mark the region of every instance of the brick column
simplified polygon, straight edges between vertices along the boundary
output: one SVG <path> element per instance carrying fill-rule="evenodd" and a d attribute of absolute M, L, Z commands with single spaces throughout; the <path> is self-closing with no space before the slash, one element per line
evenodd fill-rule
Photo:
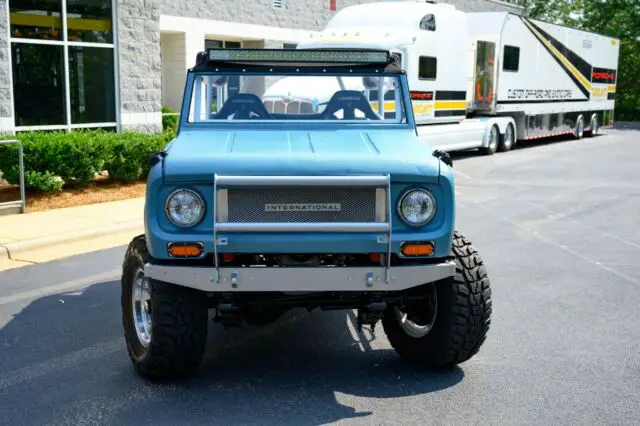
<path fill-rule="evenodd" d="M 117 10 L 118 18 L 118 47 L 120 102 L 120 116 L 121 130 L 125 131 L 130 130 L 153 132 L 162 130 L 161 109 L 161 54 L 159 23 L 159 9 L 156 0 L 118 0 Z"/>
<path fill-rule="evenodd" d="M 11 79 L 11 55 L 9 37 L 9 14 L 7 1 L 0 1 L 0 135 L 5 134 L 13 134 L 15 125 L 13 109 L 13 101 Z"/>

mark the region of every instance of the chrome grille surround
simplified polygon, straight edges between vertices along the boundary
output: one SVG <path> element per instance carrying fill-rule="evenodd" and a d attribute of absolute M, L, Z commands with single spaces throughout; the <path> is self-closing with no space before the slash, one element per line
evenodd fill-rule
<path fill-rule="evenodd" d="M 215 174 L 213 185 L 214 198 L 213 221 L 214 260 L 216 272 L 215 281 L 220 281 L 218 247 L 225 245 L 234 232 L 262 232 L 295 233 L 299 232 L 378 233 L 377 242 L 386 244 L 385 282 L 389 282 L 392 234 L 391 219 L 391 180 L 389 175 L 351 176 L 232 176 Z M 220 232 L 231 234 L 218 239 Z"/>

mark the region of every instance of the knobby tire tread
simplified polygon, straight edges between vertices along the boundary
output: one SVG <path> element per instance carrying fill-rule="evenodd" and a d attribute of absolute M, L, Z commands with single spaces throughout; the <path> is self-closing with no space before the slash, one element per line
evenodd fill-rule
<path fill-rule="evenodd" d="M 409 337 L 402 329 L 392 312 L 383 318 L 383 326 L 389 340 L 401 357 L 433 368 L 451 367 L 464 362 L 476 355 L 486 339 L 491 322 L 492 304 L 490 282 L 485 265 L 475 248 L 461 233 L 454 231 L 452 246 L 452 253 L 456 261 L 456 272 L 453 278 L 437 284 L 438 310 L 434 327 L 428 335 L 418 339 Z"/>
<path fill-rule="evenodd" d="M 159 281 L 151 280 L 153 326 L 151 343 L 142 356 L 127 339 L 127 348 L 137 370 L 143 377 L 156 380 L 188 376 L 194 373 L 200 366 L 206 344 L 208 312 L 201 295 L 198 291 Z M 123 266 L 123 284 L 128 273 L 131 280 L 135 269 L 151 259 L 146 244 L 144 234 L 133 239 L 128 248 Z M 121 299 L 122 309 L 131 309 L 126 305 L 131 303 L 125 295 L 124 286 Z M 126 331 L 130 325 L 123 314 L 123 323 Z M 131 337 L 135 338 L 134 330 Z"/>

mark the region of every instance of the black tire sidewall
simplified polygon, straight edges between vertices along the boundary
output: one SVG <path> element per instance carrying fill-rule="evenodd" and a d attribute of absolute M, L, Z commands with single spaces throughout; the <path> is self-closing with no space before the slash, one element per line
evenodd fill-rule
<path fill-rule="evenodd" d="M 389 307 L 383 318 L 383 327 L 392 346 L 403 358 L 429 367 L 442 368 L 450 368 L 473 357 L 484 343 L 489 328 L 492 309 L 490 283 L 484 263 L 478 253 L 464 236 L 454 231 L 451 256 L 455 259 L 456 269 L 454 276 L 435 283 L 437 298 L 437 310 L 433 327 L 427 335 L 419 338 L 412 337 L 405 332 L 396 316 L 394 307 Z"/>
<path fill-rule="evenodd" d="M 451 322 L 454 318 L 455 296 L 453 290 L 453 279 L 444 281 L 434 283 L 437 300 L 437 309 L 434 323 L 432 328 L 427 335 L 418 338 L 408 335 L 402 327 L 396 316 L 395 308 L 390 308 L 383 317 L 383 327 L 388 338 L 401 355 L 413 361 L 432 363 L 445 356 L 439 351 L 446 348 L 450 333 Z"/>

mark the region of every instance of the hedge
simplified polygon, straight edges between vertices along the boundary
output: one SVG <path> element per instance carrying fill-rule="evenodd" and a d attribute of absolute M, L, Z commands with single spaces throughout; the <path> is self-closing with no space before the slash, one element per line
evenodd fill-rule
<path fill-rule="evenodd" d="M 162 149 L 175 134 L 171 131 L 155 134 L 132 132 L 117 133 L 100 130 L 80 131 L 67 132 L 26 132 L 1 139 L 17 139 L 21 141 L 24 151 L 25 185 L 26 189 L 46 192 L 61 191 L 64 185 L 85 186 L 93 182 L 97 173 L 107 171 L 111 180 L 130 182 L 146 177 L 148 170 L 148 159 L 151 154 Z M 18 147 L 14 144 L 0 146 L 0 169 L 3 173 L 3 178 L 12 184 L 19 184 Z"/>

